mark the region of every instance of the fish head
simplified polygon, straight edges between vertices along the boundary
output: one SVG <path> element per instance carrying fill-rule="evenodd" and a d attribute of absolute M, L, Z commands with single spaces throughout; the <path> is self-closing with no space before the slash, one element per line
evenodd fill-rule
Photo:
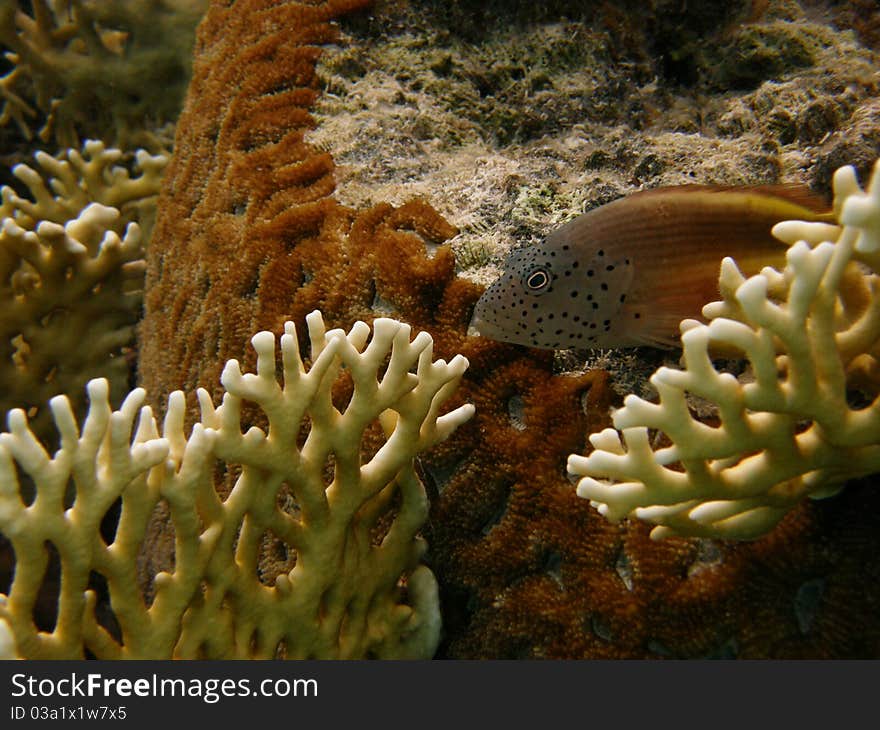
<path fill-rule="evenodd" d="M 602 337 L 612 332 L 615 316 L 625 298 L 627 289 L 632 279 L 632 265 L 628 259 L 615 260 L 603 249 L 594 249 L 586 256 L 576 247 L 552 235 L 541 245 L 520 248 L 512 252 L 505 261 L 501 275 L 482 295 L 475 307 L 473 325 L 481 335 L 496 340 L 545 349 L 562 349 L 574 347 L 602 347 Z"/>

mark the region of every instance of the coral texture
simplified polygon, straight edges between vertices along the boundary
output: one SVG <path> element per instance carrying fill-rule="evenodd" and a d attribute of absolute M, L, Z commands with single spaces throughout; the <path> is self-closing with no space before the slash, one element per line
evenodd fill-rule
<path fill-rule="evenodd" d="M 410 327 L 390 319 L 376 319 L 372 330 L 360 321 L 348 332 L 326 330 L 319 312 L 307 317 L 312 365 L 307 370 L 301 358 L 295 328 L 288 322 L 280 342 L 282 382 L 276 378 L 275 336 L 264 331 L 251 339 L 257 356 L 257 374 L 243 374 L 237 361 L 229 361 L 223 370 L 223 404 L 216 408 L 205 390 L 198 391 L 201 418 L 187 439 L 184 432 L 184 395 L 171 394 L 161 436 L 141 388 L 130 393 L 116 412 L 110 408 L 106 380 L 89 382 L 90 410 L 79 431 L 67 398 L 59 395 L 50 403 L 62 445 L 51 457 L 36 440 L 21 410 L 9 412 L 9 433 L 0 434 L 0 529 L 11 541 L 18 563 L 9 595 L 0 605 L 0 617 L 11 627 L 18 653 L 27 658 L 79 658 L 87 652 L 99 658 L 286 658 L 431 657 L 439 640 L 440 622 L 436 580 L 420 561 L 425 545 L 417 535 L 428 513 L 427 497 L 412 465 L 416 453 L 439 442 L 474 413 L 466 404 L 440 417 L 438 408 L 451 395 L 468 363 L 464 358 L 432 362 L 432 338 L 423 332 L 410 341 Z M 175 532 L 175 569 L 157 576 L 151 603 L 144 603 L 133 568 L 151 514 L 160 500 L 167 503 Z M 50 561 L 50 545 L 56 549 L 62 573 L 54 629 L 39 632 L 32 611 Z M 268 584 L 258 572 L 258 552 L 267 533 L 281 540 L 291 567 Z M 363 432 L 379 418 L 387 439 L 371 459 L 361 459 Z M 106 580 L 113 616 L 96 613 L 97 593 L 89 588 L 91 570 Z M 354 383 L 348 403 L 339 411 L 332 403 L 332 388 L 343 369 Z M 241 428 L 241 406 L 248 399 L 264 413 L 268 428 Z M 236 472 L 235 487 L 224 501 L 217 496 L 212 479 L 217 469 Z M 102 519 L 119 499 L 119 523 L 111 537 L 102 537 Z M 35 497 L 28 501 L 17 468 L 35 484 Z M 74 496 L 69 509 L 65 495 L 72 487 Z M 286 503 L 295 503 L 295 512 L 281 510 Z"/>
<path fill-rule="evenodd" d="M 72 146 L 85 136 L 94 136 L 118 144 L 156 146 L 158 138 L 147 130 L 147 122 L 158 125 L 175 119 L 188 81 L 194 29 L 208 2 L 204 0 L 34 0 L 27 3 L 10 0 L 0 8 L 0 41 L 8 49 L 6 56 L 13 68 L 0 79 L 0 125 L 14 121 L 27 139 L 32 138 L 35 124 L 43 123 L 37 134 L 45 141 L 53 140 L 61 146 Z"/>
<path fill-rule="evenodd" d="M 160 202 L 162 211 L 149 255 L 145 316 L 141 331 L 143 381 L 152 397 L 161 399 L 177 387 L 215 387 L 223 360 L 244 355 L 241 344 L 250 332 L 265 329 L 277 332 L 285 319 L 298 320 L 318 305 L 292 306 L 285 299 L 306 281 L 331 291 L 334 283 L 303 264 L 303 251 L 313 251 L 330 271 L 340 262 L 329 244 L 351 224 L 351 214 L 327 197 L 333 188 L 333 160 L 302 140 L 312 121 L 307 109 L 317 95 L 314 63 L 322 45 L 336 38 L 336 29 L 327 22 L 335 15 L 366 3 L 350 1 L 314 5 L 248 0 L 231 5 L 214 3 L 199 28 L 192 82 Z M 183 329 L 192 334 L 188 339 L 175 336 Z"/>
<path fill-rule="evenodd" d="M 28 410 L 32 428 L 44 438 L 50 434 L 51 419 L 45 405 L 51 396 L 68 393 L 78 417 L 83 414 L 85 382 L 95 376 L 109 379 L 114 401 L 127 391 L 131 367 L 125 356 L 134 341 L 134 329 L 140 313 L 144 270 L 143 252 L 144 232 L 136 221 L 143 220 L 149 230 L 166 156 L 137 151 L 134 177 L 119 161 L 123 152 L 90 140 L 80 152 L 68 150 L 56 157 L 36 153 L 37 169 L 21 164 L 12 173 L 27 186 L 30 196 L 20 196 L 7 186 L 2 189 L 0 240 L 0 300 L 3 304 L 0 320 L 0 374 L 4 383 L 0 408 L 22 407 Z"/>
<path fill-rule="evenodd" d="M 774 233 L 791 244 L 783 273 L 769 268 L 746 280 L 730 257 L 723 262 L 719 284 L 723 300 L 704 307 L 708 325 L 692 321 L 682 323 L 683 370 L 660 368 L 650 379 L 660 395 L 658 404 L 631 395 L 613 416 L 614 428 L 590 435 L 595 450 L 587 457 L 571 455 L 568 470 L 581 478 L 577 491 L 612 521 L 631 515 L 656 524 L 651 534 L 656 540 L 672 534 L 748 539 L 765 534 L 802 498 L 834 495 L 847 480 L 880 471 L 880 406 L 874 386 L 870 404 L 848 405 L 848 375 L 877 375 L 880 346 L 880 300 L 877 296 L 876 266 L 880 249 L 880 163 L 865 194 L 857 186 L 854 168 L 841 168 L 835 176 L 835 206 L 841 226 L 788 221 L 775 225 Z M 713 367 L 710 352 L 726 346 L 748 358 L 753 381 L 743 383 Z M 688 410 L 688 393 L 718 405 L 718 425 L 708 425 L 693 417 Z M 870 272 L 846 278 L 847 265 L 854 259 L 870 267 Z M 662 448 L 652 448 L 652 429 L 666 435 L 672 443 Z"/>
<path fill-rule="evenodd" d="M 8 407 L 26 407 L 38 433 L 45 434 L 49 416 L 43 404 L 50 396 L 81 390 L 90 375 L 106 375 L 113 383 L 114 397 L 125 390 L 130 370 L 122 351 L 132 343 L 141 300 L 144 265 L 140 231 L 135 223 L 129 225 L 123 238 L 111 230 L 119 216 L 118 210 L 94 203 L 65 225 L 42 221 L 33 232 L 20 228 L 10 219 L 5 219 L 0 234 L 2 261 L 0 297 L 4 303 L 0 326 L 0 358 L 3 364 L 3 403 Z"/>

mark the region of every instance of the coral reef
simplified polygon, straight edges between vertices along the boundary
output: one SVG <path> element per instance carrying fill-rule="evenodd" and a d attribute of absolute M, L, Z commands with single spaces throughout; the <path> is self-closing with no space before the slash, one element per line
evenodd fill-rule
<path fill-rule="evenodd" d="M 433 3 L 378 5 L 370 22 L 350 22 L 344 48 L 321 58 L 319 69 L 329 80 L 315 112 L 321 124 L 306 138 L 334 154 L 338 198 L 355 207 L 423 195 L 462 230 L 451 242 L 460 269 L 467 258 L 481 265 L 461 272 L 468 279 L 487 284 L 510 247 L 535 241 L 560 222 L 640 187 L 697 182 L 732 184 L 806 181 L 821 190 L 833 160 L 855 163 L 861 171 L 878 155 L 876 119 L 868 114 L 878 82 L 876 57 L 846 33 L 834 33 L 795 3 L 771 2 L 767 11 L 737 26 L 732 18 L 679 22 L 674 13 L 708 13 L 709 7 L 665 3 L 657 32 L 627 33 L 634 15 L 609 11 L 595 23 L 577 23 L 585 5 L 506 3 L 504 16 L 485 5 L 448 3 L 450 22 L 419 14 Z M 550 357 L 467 338 L 457 347 L 472 363 L 461 392 L 478 407 L 475 421 L 422 461 L 439 490 L 432 503 L 429 557 L 441 583 L 446 631 L 442 657 L 873 656 L 878 651 L 877 592 L 868 588 L 858 561 L 876 549 L 875 491 L 852 487 L 835 499 L 798 505 L 767 538 L 746 544 L 672 538 L 659 545 L 648 539 L 649 527 L 635 522 L 611 525 L 576 499 L 564 473 L 563 443 L 578 443 L 577 427 L 602 428 L 613 390 L 643 389 L 631 371 L 653 372 L 662 355 L 594 353 L 588 358 L 615 373 L 613 381 L 593 375 L 586 415 L 579 405 L 588 385 L 558 373 L 583 369 L 584 354 Z M 756 88 L 733 92 L 707 84 L 706 49 L 718 44 L 735 61 L 737 34 L 772 36 L 766 24 L 782 39 L 804 27 L 817 42 L 808 66 L 777 65 L 772 78 L 756 81 Z M 584 66 L 542 63 L 569 37 L 586 33 Z M 542 122 L 500 138 L 484 120 L 524 118 Z M 493 67 L 492 85 L 481 89 L 470 69 L 491 66 L 495 57 L 520 61 Z M 464 334 L 467 323 L 448 318 L 426 326 L 441 342 L 449 328 Z M 546 46 L 540 56 L 525 51 L 540 38 Z M 590 93 L 571 97 L 578 83 Z M 464 22 L 479 13 L 483 22 Z"/>
<path fill-rule="evenodd" d="M 416 454 L 442 440 L 474 413 L 467 404 L 440 417 L 438 408 L 451 395 L 468 363 L 464 358 L 432 362 L 432 338 L 423 332 L 410 341 L 410 327 L 390 319 L 376 319 L 372 330 L 360 321 L 348 332 L 326 330 L 318 311 L 307 317 L 312 365 L 304 367 L 293 323 L 287 323 L 280 344 L 282 380 L 276 378 L 275 336 L 265 331 L 251 338 L 257 357 L 257 374 L 244 374 L 234 359 L 223 368 L 223 404 L 216 408 L 205 390 L 198 392 L 201 417 L 188 438 L 184 435 L 184 394 L 171 394 L 161 436 L 141 388 L 131 392 L 116 412 L 110 408 L 106 380 L 89 382 L 90 410 L 80 430 L 65 396 L 52 399 L 51 407 L 62 445 L 51 458 L 29 430 L 23 411 L 10 412 L 8 433 L 0 434 L 0 528 L 13 544 L 18 564 L 9 594 L 0 604 L 0 628 L 11 627 L 18 653 L 27 658 L 80 658 L 87 652 L 98 658 L 285 658 L 431 657 L 439 640 L 440 622 L 436 580 L 420 561 L 425 544 L 417 535 L 428 513 L 427 498 L 412 465 Z M 151 603 L 144 603 L 133 568 L 151 514 L 160 499 L 168 505 L 175 533 L 175 569 L 157 576 Z M 33 609 L 50 561 L 50 546 L 57 552 L 61 573 L 55 627 L 41 632 L 34 624 Z M 269 585 L 257 570 L 258 553 L 266 533 L 281 539 L 289 567 Z M 362 434 L 378 418 L 387 438 L 372 458 L 361 460 Z M 264 414 L 269 427 L 241 429 L 243 400 L 254 402 Z M 352 379 L 350 399 L 341 411 L 332 405 L 332 389 L 343 369 Z M 236 472 L 235 487 L 224 501 L 216 495 L 212 478 L 218 469 Z M 113 614 L 99 613 L 93 571 L 105 580 Z M 119 499 L 119 521 L 110 537 L 102 537 L 102 519 Z M 34 482 L 35 498 L 26 501 L 17 469 Z M 71 483 L 74 495 L 69 509 L 65 495 Z"/>
<path fill-rule="evenodd" d="M 610 524 L 577 495 L 565 472 L 566 455 L 583 449 L 584 432 L 605 428 L 614 393 L 604 372 L 584 372 L 575 359 L 491 342 L 467 331 L 472 307 L 496 263 L 513 242 L 537 238 L 546 227 L 639 186 L 688 182 L 746 183 L 811 180 L 823 159 L 808 157 L 802 141 L 781 143 L 758 125 L 720 135 L 719 119 L 757 90 L 697 99 L 663 74 L 646 39 L 598 25 L 594 37 L 555 4 L 514 3 L 528 17 L 521 24 L 452 22 L 435 34 L 428 3 L 388 2 L 347 23 L 346 49 L 320 57 L 327 90 L 309 115 L 320 82 L 314 68 L 319 43 L 340 37 L 324 20 L 353 4 L 298 5 L 240 1 L 230 7 L 212 5 L 199 32 L 194 72 L 150 250 L 146 317 L 140 331 L 142 379 L 158 405 L 175 388 L 214 387 L 222 358 L 249 360 L 239 333 L 279 327 L 317 307 L 333 327 L 388 314 L 432 334 L 439 357 L 463 353 L 472 363 L 450 405 L 475 403 L 475 417 L 418 462 L 431 499 L 427 560 L 439 583 L 445 630 L 439 657 L 765 657 L 876 656 L 880 648 L 876 609 L 880 603 L 870 559 L 877 545 L 877 490 L 852 486 L 832 500 L 797 505 L 767 537 L 747 544 L 672 538 L 658 545 L 639 521 Z M 832 85 L 851 86 L 847 110 L 868 103 L 875 72 L 870 53 L 843 34 L 808 67 L 767 85 L 771 100 L 775 82 L 831 96 Z M 491 67 L 495 49 L 532 35 L 558 47 L 537 113 L 542 123 L 517 129 L 517 110 L 536 108 L 535 91 L 517 83 L 535 66 L 526 56 L 519 67 L 500 64 L 484 93 L 465 75 L 474 58 Z M 588 68 L 564 63 L 566 28 L 583 40 Z M 276 543 L 267 538 L 258 564 L 270 583 L 279 572 Z M 506 138 L 480 125 L 506 116 L 513 121 Z M 489 13 L 494 6 L 444 2 L 454 12 Z M 589 94 L 565 99 L 581 78 L 593 79 Z M 677 43 L 671 14 L 667 23 L 666 48 Z M 484 265 L 456 277 L 467 257 Z M 435 210 L 413 196 L 423 196 L 461 229 L 461 234 Z M 219 474 L 215 485 L 222 495 L 232 482 Z M 620 362 L 601 354 L 592 358 L 622 370 Z M 244 411 L 243 422 L 260 424 L 261 414 Z M 196 400 L 190 399 L 187 418 L 198 420 Z M 625 38 L 645 40 L 646 46 L 630 49 Z M 406 48 L 406 64 L 388 50 Z M 569 114 L 556 126 L 552 108 Z M 457 104 L 449 88 L 467 91 Z M 510 108 L 492 110 L 493 97 Z M 568 126 L 582 109 L 583 122 Z M 518 93 L 497 93 L 514 84 Z"/>
<path fill-rule="evenodd" d="M 79 151 L 69 149 L 55 157 L 37 152 L 35 168 L 19 164 L 12 173 L 28 188 L 29 196 L 19 195 L 9 187 L 2 188 L 0 244 L 3 315 L 0 319 L 0 367 L 3 387 L 0 409 L 25 408 L 35 432 L 48 439 L 52 420 L 45 404 L 53 395 L 68 394 L 78 417 L 84 413 L 84 386 L 91 377 L 106 377 L 109 381 L 114 402 L 128 389 L 131 365 L 126 356 L 134 342 L 134 329 L 141 310 L 144 269 L 143 245 L 151 226 L 159 184 L 167 158 L 137 151 L 134 176 L 119 162 L 122 152 L 91 140 Z"/>
<path fill-rule="evenodd" d="M 0 79 L 0 125 L 14 121 L 25 138 L 32 138 L 35 124 L 43 124 L 37 133 L 45 141 L 53 140 L 59 147 L 75 146 L 83 137 L 96 137 L 121 146 L 161 146 L 160 138 L 148 129 L 176 119 L 188 79 L 194 28 L 207 5 L 205 0 L 34 0 L 30 2 L 5 1 L 0 12 L 0 41 L 7 48 L 6 57 L 13 67 Z"/>
<path fill-rule="evenodd" d="M 832 5 L 833 16 L 836 26 L 854 29 L 862 42 L 876 50 L 880 49 L 880 8 L 871 0 L 835 0 Z"/>
<path fill-rule="evenodd" d="M 571 455 L 568 470 L 580 478 L 577 495 L 590 499 L 603 515 L 615 521 L 631 515 L 658 525 L 650 533 L 655 540 L 672 534 L 722 538 L 751 539 L 767 533 L 800 499 L 834 495 L 846 481 L 880 471 L 880 426 L 876 388 L 880 339 L 880 302 L 876 295 L 876 267 L 880 245 L 880 163 L 865 194 L 858 188 L 853 167 L 841 168 L 835 176 L 835 206 L 841 226 L 790 221 L 777 224 L 773 232 L 791 244 L 784 273 L 768 268 L 747 280 L 729 257 L 722 265 L 719 285 L 723 300 L 704 307 L 709 323 L 682 322 L 683 370 L 661 368 L 650 379 L 660 395 L 658 404 L 631 395 L 613 416 L 614 428 L 589 436 L 595 449 L 587 458 Z M 710 353 L 725 346 L 743 353 L 750 363 L 745 383 L 714 368 Z M 718 405 L 718 425 L 708 425 L 692 417 L 687 406 L 688 394 Z M 849 405 L 847 385 L 853 378 L 874 383 L 868 404 Z M 851 260 L 861 261 L 871 273 L 846 272 Z M 669 438 L 671 445 L 655 449 L 655 430 Z"/>
<path fill-rule="evenodd" d="M 140 231 L 136 224 L 130 224 L 123 238 L 110 229 L 120 214 L 115 209 L 93 204 L 64 226 L 46 221 L 39 224 L 36 231 L 26 231 L 7 218 L 0 230 L 0 249 L 3 253 L 2 287 L 3 313 L 0 329 L 5 405 L 26 407 L 38 432 L 43 433 L 49 413 L 41 406 L 49 396 L 80 390 L 89 376 L 105 374 L 114 382 L 114 395 L 126 387 L 130 367 L 123 355 L 124 348 L 131 344 L 140 307 L 144 265 Z"/>

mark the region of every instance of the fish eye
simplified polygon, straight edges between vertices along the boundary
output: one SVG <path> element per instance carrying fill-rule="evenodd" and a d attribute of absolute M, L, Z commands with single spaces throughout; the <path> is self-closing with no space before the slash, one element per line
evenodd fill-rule
<path fill-rule="evenodd" d="M 525 279 L 525 283 L 528 288 L 534 291 L 538 291 L 546 287 L 550 280 L 549 274 L 544 268 L 538 268 L 529 273 Z"/>

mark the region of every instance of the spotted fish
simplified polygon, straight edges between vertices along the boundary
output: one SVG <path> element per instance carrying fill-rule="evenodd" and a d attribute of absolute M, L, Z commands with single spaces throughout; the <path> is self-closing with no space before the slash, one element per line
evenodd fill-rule
<path fill-rule="evenodd" d="M 703 305 L 718 298 L 717 283 L 722 257 L 732 256 L 746 276 L 758 272 L 764 265 L 784 266 L 785 246 L 771 235 L 772 225 L 783 220 L 833 220 L 826 204 L 800 186 L 729 187 L 686 185 L 639 192 L 583 214 L 551 233 L 542 244 L 513 251 L 505 262 L 501 276 L 484 293 L 475 307 L 474 325 L 483 337 L 540 348 L 608 348 L 642 346 L 671 347 L 678 343 L 680 320 L 700 317 Z"/>

